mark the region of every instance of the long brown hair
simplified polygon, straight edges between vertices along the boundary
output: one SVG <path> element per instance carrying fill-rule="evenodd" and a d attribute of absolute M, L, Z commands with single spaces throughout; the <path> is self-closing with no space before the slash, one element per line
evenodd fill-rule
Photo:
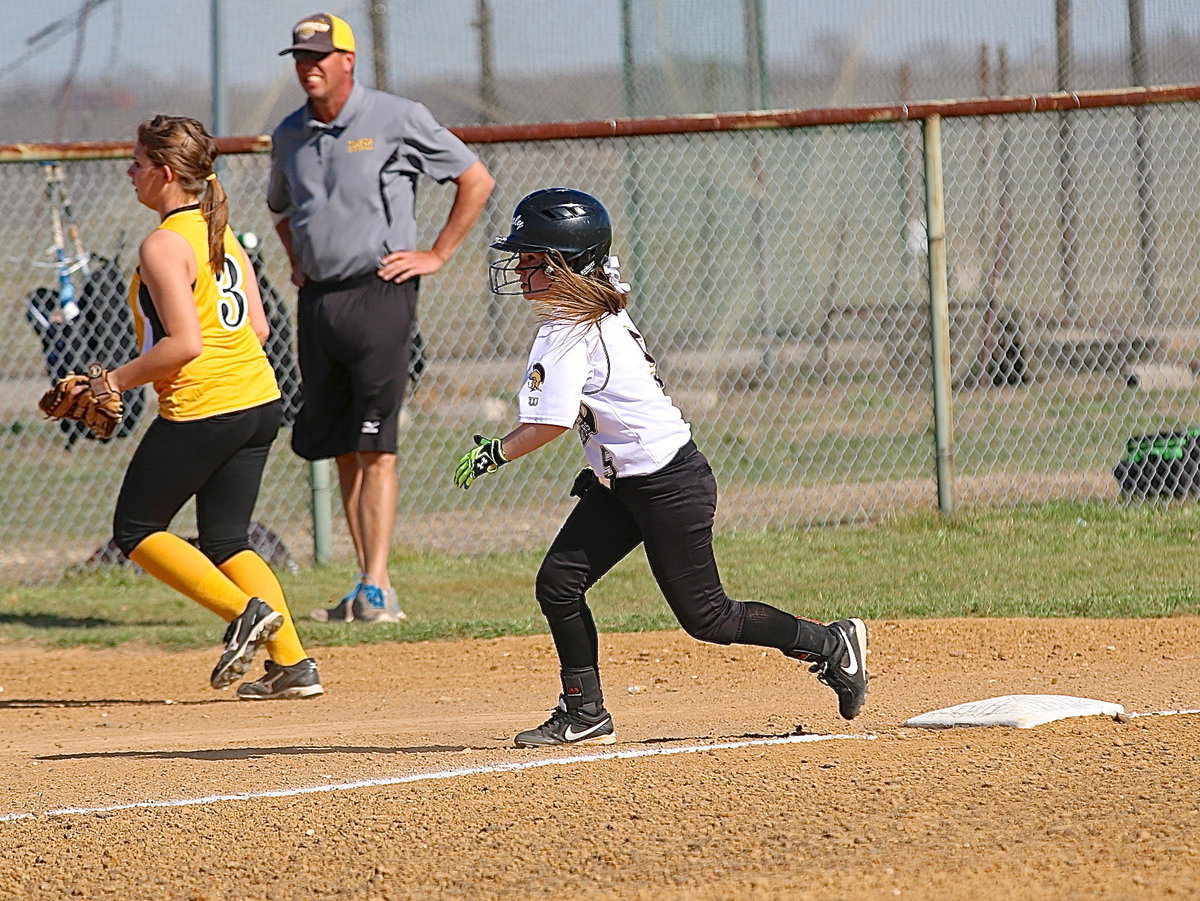
<path fill-rule="evenodd" d="M 201 123 L 193 118 L 160 114 L 140 124 L 137 130 L 137 140 L 153 163 L 170 168 L 177 178 L 182 191 L 199 198 L 200 209 L 207 225 L 209 263 L 215 274 L 220 274 L 225 264 L 224 232 L 228 222 L 228 202 L 226 192 L 214 172 L 214 162 L 219 152 L 214 138 L 209 135 Z"/>
<path fill-rule="evenodd" d="M 585 327 L 597 324 L 605 316 L 615 314 L 626 308 L 629 297 L 617 289 L 609 280 L 602 267 L 598 267 L 587 275 L 580 275 L 568 267 L 560 252 L 552 251 L 547 254 L 547 275 L 551 284 L 548 289 L 532 298 L 535 312 L 541 322 L 558 321 Z"/>

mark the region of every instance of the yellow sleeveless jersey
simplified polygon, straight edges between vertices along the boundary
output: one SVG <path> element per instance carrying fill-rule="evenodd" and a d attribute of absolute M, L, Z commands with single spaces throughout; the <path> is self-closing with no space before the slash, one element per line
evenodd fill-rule
<path fill-rule="evenodd" d="M 203 348 L 201 354 L 174 373 L 153 383 L 159 399 L 159 415 L 168 420 L 190 421 L 251 408 L 281 397 L 273 370 L 251 325 L 244 288 L 247 277 L 237 241 L 229 227 L 225 229 L 226 262 L 223 272 L 216 278 L 208 262 L 207 225 L 198 207 L 186 207 L 170 214 L 158 227 L 178 233 L 190 243 L 197 261 L 197 277 L 192 289 L 201 328 Z M 140 353 L 146 353 L 165 333 L 149 292 L 137 271 L 131 281 L 130 298 Z"/>

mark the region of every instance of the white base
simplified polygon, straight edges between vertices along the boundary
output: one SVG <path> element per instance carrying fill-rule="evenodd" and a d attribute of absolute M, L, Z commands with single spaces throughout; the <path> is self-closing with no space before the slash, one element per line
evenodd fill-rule
<path fill-rule="evenodd" d="M 906 725 L 912 727 L 945 728 L 959 726 L 1005 726 L 1019 728 L 1031 728 L 1041 724 L 1065 718 L 1096 715 L 1116 716 L 1125 712 L 1122 705 L 1086 698 L 1057 695 L 1008 695 L 958 705 L 921 714 L 907 720 Z"/>

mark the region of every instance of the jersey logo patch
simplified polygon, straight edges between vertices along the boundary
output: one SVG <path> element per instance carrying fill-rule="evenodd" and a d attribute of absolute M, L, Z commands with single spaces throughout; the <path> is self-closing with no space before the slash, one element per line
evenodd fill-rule
<path fill-rule="evenodd" d="M 575 422 L 574 426 L 578 431 L 581 442 L 585 446 L 588 442 L 596 433 L 597 425 L 594 412 L 585 404 L 581 403 L 578 417 Z"/>
<path fill-rule="evenodd" d="M 375 146 L 373 138 L 368 137 L 357 139 L 347 141 L 347 151 L 350 153 L 373 150 Z"/>
<path fill-rule="evenodd" d="M 534 363 L 527 374 L 527 386 L 530 391 L 540 391 L 545 381 L 545 370 L 541 363 Z"/>
<path fill-rule="evenodd" d="M 660 389 L 665 389 L 665 385 L 658 373 L 655 359 L 648 351 L 645 341 L 641 335 L 631 329 L 627 330 L 641 351 L 645 359 L 649 366 L 651 376 Z"/>

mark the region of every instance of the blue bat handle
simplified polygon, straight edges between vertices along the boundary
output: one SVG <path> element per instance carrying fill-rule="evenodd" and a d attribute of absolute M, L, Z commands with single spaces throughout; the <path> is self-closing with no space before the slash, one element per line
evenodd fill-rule
<path fill-rule="evenodd" d="M 71 321 L 81 313 L 76 303 L 74 286 L 66 266 L 64 252 L 60 249 L 56 249 L 56 258 L 59 264 L 59 305 L 65 321 Z"/>

